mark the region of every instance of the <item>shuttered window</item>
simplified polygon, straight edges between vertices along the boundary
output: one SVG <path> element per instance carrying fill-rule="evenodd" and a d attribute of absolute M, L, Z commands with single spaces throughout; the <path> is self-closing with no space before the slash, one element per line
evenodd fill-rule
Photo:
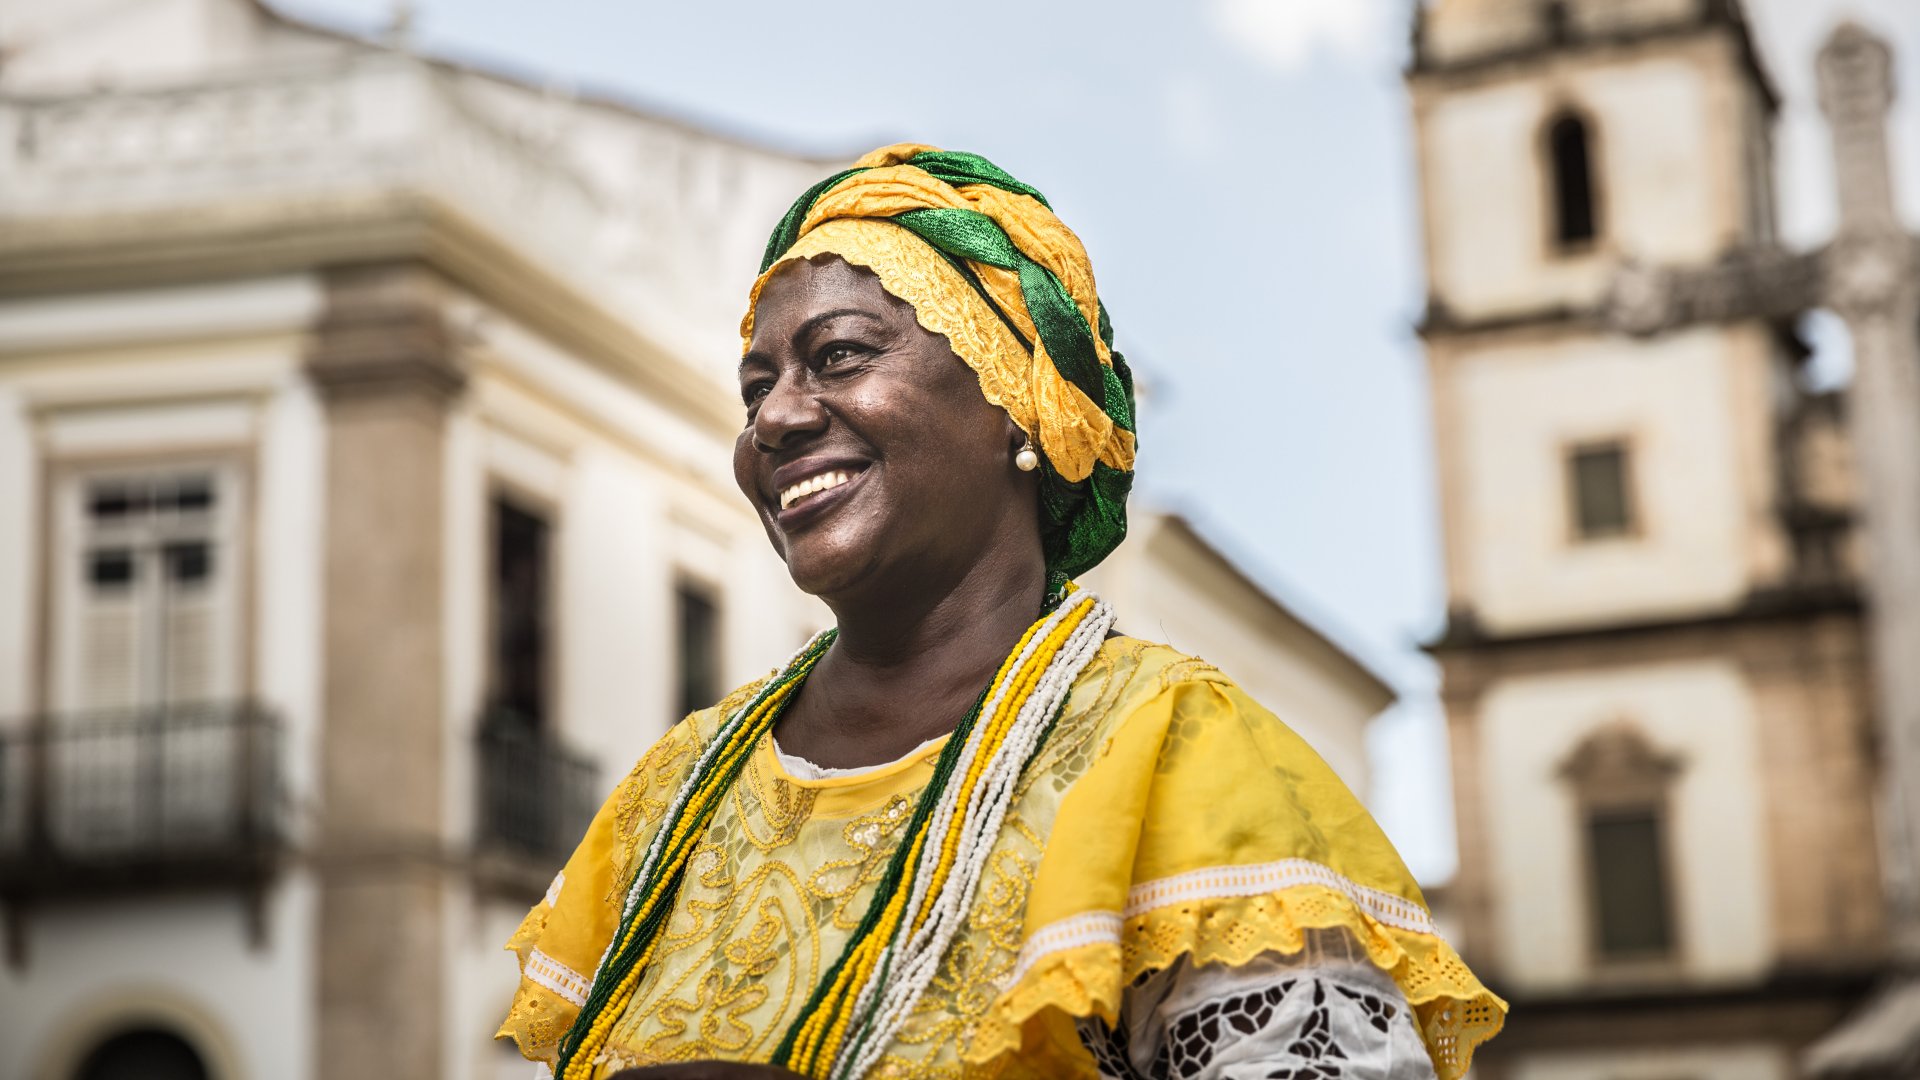
<path fill-rule="evenodd" d="M 679 710 L 683 715 L 715 704 L 722 692 L 720 684 L 720 612 L 714 593 L 701 585 L 682 579 L 676 590 L 676 605 L 679 664 Z"/>
<path fill-rule="evenodd" d="M 63 493 L 66 502 L 57 543 L 64 570 L 57 595 L 63 610 L 60 705 L 66 710 L 93 711 L 212 701 L 232 697 L 238 690 L 237 592 L 233 574 L 238 536 L 235 487 L 229 470 L 212 467 L 92 473 L 70 478 Z"/>
<path fill-rule="evenodd" d="M 1609 959 L 1663 956 L 1671 951 L 1673 942 L 1660 813 L 1653 807 L 1593 811 L 1588 818 L 1588 840 L 1593 881 L 1596 938 L 1600 954 Z"/>
<path fill-rule="evenodd" d="M 488 723 L 528 734 L 545 731 L 548 723 L 552 594 L 552 528 L 546 517 L 528 507 L 506 498 L 495 498 L 492 511 L 490 606 L 492 633 L 488 672 L 490 705 Z"/>
<path fill-rule="evenodd" d="M 1568 470 L 1574 531 L 1577 538 L 1584 540 L 1602 539 L 1630 534 L 1635 526 L 1630 483 L 1628 448 L 1624 442 L 1606 442 L 1575 447 L 1568 455 Z"/>

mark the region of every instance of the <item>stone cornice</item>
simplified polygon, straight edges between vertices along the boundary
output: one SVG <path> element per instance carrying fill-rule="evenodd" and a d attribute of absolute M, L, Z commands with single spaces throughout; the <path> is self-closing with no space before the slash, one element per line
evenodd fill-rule
<path fill-rule="evenodd" d="M 1701 324 L 1725 324 L 1753 319 L 1788 320 L 1819 305 L 1826 270 L 1821 253 L 1795 253 L 1771 245 L 1732 249 L 1711 265 L 1685 268 L 1648 266 L 1629 261 L 1617 270 L 1604 306 L 1604 318 L 1612 330 L 1643 338 Z"/>
<path fill-rule="evenodd" d="M 1570 305 L 1549 305 L 1488 315 L 1459 316 L 1437 298 L 1430 297 L 1427 307 L 1414 331 L 1424 340 L 1430 341 L 1530 331 L 1576 331 L 1595 334 L 1605 329 L 1605 309 L 1598 307 L 1578 307 Z"/>
<path fill-rule="evenodd" d="M 1567 626 L 1512 633 L 1498 633 L 1487 630 L 1471 609 L 1457 607 L 1449 613 L 1448 622 L 1440 637 L 1422 645 L 1422 650 L 1438 658 L 1459 654 L 1488 654 L 1576 644 L 1588 644 L 1653 634 L 1781 620 L 1791 620 L 1824 613 L 1859 613 L 1864 605 L 1858 585 L 1843 583 L 1795 588 L 1785 587 L 1755 590 L 1735 607 L 1698 614 L 1625 619 L 1582 626 Z"/>
<path fill-rule="evenodd" d="M 1867 956 L 1845 956 L 1825 966 L 1783 965 L 1756 980 L 1732 984 L 1703 986 L 1664 981 L 1650 983 L 1630 981 L 1578 989 L 1529 991 L 1505 988 L 1503 992 L 1512 1006 L 1523 1006 L 1543 1017 L 1569 1016 L 1587 1018 L 1600 1014 L 1612 1017 L 1663 1010 L 1700 1010 L 1729 1006 L 1747 1006 L 1800 999 L 1853 998 L 1863 994 L 1891 969 L 1883 959 Z"/>
<path fill-rule="evenodd" d="M 440 200 L 423 194 L 388 194 L 247 203 L 184 212 L 176 209 L 72 219 L 8 220 L 0 230 L 0 298 L 173 285 L 391 261 L 420 261 L 565 349 L 671 407 L 714 435 L 730 437 L 738 427 L 738 409 L 724 389 L 569 283 Z"/>
<path fill-rule="evenodd" d="M 1406 74 L 1411 83 L 1449 83 L 1471 81 L 1560 57 L 1593 55 L 1665 42 L 1705 39 L 1730 30 L 1743 68 L 1753 82 L 1769 115 L 1777 113 L 1781 99 L 1759 56 L 1748 27 L 1735 9 L 1725 3 L 1710 3 L 1696 19 L 1608 32 L 1572 31 L 1559 40 L 1544 33 L 1534 39 L 1458 59 L 1440 60 L 1424 45 L 1420 20 L 1425 17 L 1424 7 L 1416 5 L 1413 55 Z"/>

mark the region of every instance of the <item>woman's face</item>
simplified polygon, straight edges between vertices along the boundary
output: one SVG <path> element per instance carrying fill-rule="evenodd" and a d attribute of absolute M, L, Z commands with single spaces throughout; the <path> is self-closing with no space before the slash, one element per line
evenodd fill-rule
<path fill-rule="evenodd" d="M 927 587 L 952 578 L 995 548 L 1011 520 L 1029 525 L 1037 552 L 1037 507 L 1031 477 L 1015 470 L 1011 458 L 1023 439 L 1004 413 L 985 401 L 974 373 L 950 348 L 945 338 L 921 328 L 910 305 L 886 292 L 873 273 L 830 256 L 790 262 L 777 271 L 760 292 L 750 347 L 738 371 L 748 422 L 737 439 L 734 459 L 736 482 L 762 518 L 770 539 L 802 590 L 830 599 L 870 588 Z"/>

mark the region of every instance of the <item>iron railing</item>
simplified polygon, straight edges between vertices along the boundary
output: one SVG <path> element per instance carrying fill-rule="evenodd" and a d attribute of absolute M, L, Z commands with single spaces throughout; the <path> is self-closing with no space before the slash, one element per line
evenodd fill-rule
<path fill-rule="evenodd" d="M 257 880 L 268 874 L 287 841 L 281 726 L 266 710 L 249 703 L 167 705 L 148 709 L 45 716 L 0 732 L 0 892 L 13 896 Z"/>
<path fill-rule="evenodd" d="M 594 760 L 557 743 L 551 738 L 512 723 L 483 723 L 476 740 L 478 763 L 476 847 L 482 851 L 526 857 L 557 868 L 578 844 L 597 809 L 600 795 Z"/>

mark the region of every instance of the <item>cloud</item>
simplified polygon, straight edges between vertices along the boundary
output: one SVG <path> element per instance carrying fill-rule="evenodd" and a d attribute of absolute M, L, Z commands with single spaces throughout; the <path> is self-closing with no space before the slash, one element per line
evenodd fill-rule
<path fill-rule="evenodd" d="M 1390 34 L 1390 0 L 1208 0 L 1208 18 L 1213 28 L 1228 44 L 1281 71 L 1298 69 L 1322 51 L 1342 59 L 1368 60 L 1385 53 Z"/>

